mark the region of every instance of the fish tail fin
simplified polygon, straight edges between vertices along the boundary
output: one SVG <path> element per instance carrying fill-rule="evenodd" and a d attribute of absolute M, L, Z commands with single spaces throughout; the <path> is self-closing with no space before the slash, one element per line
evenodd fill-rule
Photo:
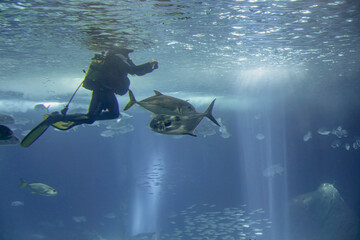
<path fill-rule="evenodd" d="M 27 186 L 27 184 L 24 179 L 20 178 L 20 186 L 19 184 L 18 188 L 23 188 Z"/>
<path fill-rule="evenodd" d="M 213 107 L 216 99 L 214 99 L 210 104 L 207 109 L 204 113 L 205 116 L 218 126 L 220 127 L 220 125 L 213 116 L 212 113 Z"/>
<path fill-rule="evenodd" d="M 131 107 L 136 103 L 136 100 L 134 95 L 132 91 L 130 89 L 128 90 L 129 94 L 129 97 L 130 99 L 128 103 L 123 110 L 125 111 L 129 109 Z"/>

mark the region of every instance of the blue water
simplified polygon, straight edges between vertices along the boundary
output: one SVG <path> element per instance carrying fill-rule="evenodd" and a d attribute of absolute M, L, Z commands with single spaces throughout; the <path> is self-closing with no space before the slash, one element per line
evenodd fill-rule
<path fill-rule="evenodd" d="M 138 99 L 150 97 L 155 89 L 165 94 L 187 100 L 201 113 L 215 97 L 213 116 L 221 119 L 221 129 L 204 118 L 196 130 L 197 137 L 160 135 L 150 130 L 151 113 L 137 106 L 125 112 L 120 120 L 106 121 L 78 127 L 64 133 L 51 128 L 28 149 L 15 145 L 0 146 L 0 240 L 47 239 L 94 240 L 135 239 L 192 239 L 321 240 L 359 240 L 360 194 L 360 140 L 359 93 L 360 5 L 355 1 L 159 1 L 71 1 L 65 2 L 37 1 L 1 1 L 0 6 L 0 113 L 12 116 L 16 122 L 8 125 L 19 139 L 40 121 L 46 110 L 34 110 L 36 104 L 48 105 L 50 111 L 61 110 L 84 76 L 81 69 L 87 69 L 93 54 L 115 44 L 136 50 L 130 56 L 137 65 L 156 57 L 160 68 L 142 77 L 130 76 L 132 90 Z M 47 184 L 59 191 L 56 197 L 45 197 L 18 188 L 20 177 L 30 183 L 39 182 Z M 70 106 L 70 112 L 86 112 L 90 97 L 90 91 L 80 89 Z M 317 198 L 322 183 L 329 183 L 333 187 Z M 294 212 L 294 199 L 308 193 L 309 198 L 303 197 L 299 208 Z M 118 96 L 120 111 L 127 104 L 126 96 Z"/>

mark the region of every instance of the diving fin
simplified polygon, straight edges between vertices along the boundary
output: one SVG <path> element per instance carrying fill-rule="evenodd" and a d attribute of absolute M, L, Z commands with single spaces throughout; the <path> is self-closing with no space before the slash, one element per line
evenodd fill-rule
<path fill-rule="evenodd" d="M 78 115 L 80 116 L 75 116 L 71 117 L 68 121 L 59 121 L 52 124 L 50 125 L 53 127 L 59 130 L 63 130 L 64 131 L 69 129 L 77 125 L 82 124 L 84 120 L 88 120 L 89 118 L 89 116 L 87 115 Z"/>
<path fill-rule="evenodd" d="M 58 121 L 60 122 L 53 123 L 51 126 L 59 130 L 63 130 L 64 131 L 69 129 L 76 125 L 75 122 L 69 121 Z"/>
<path fill-rule="evenodd" d="M 62 130 L 67 130 L 81 123 L 75 121 L 75 120 L 79 120 L 88 119 L 88 116 L 83 116 L 83 115 L 72 118 L 73 121 L 58 121 L 63 118 L 60 114 L 55 112 L 56 113 L 48 114 L 44 114 L 44 120 L 41 122 L 35 127 L 24 137 L 20 143 L 21 147 L 28 147 L 40 137 L 49 127 L 50 126 L 52 126 L 57 129 Z M 50 115 L 52 117 L 49 119 Z"/>
<path fill-rule="evenodd" d="M 48 128 L 51 124 L 46 118 L 35 127 L 21 140 L 20 145 L 20 146 L 24 147 L 28 147 L 40 137 Z"/>
<path fill-rule="evenodd" d="M 24 137 L 20 143 L 20 146 L 24 147 L 28 147 L 40 137 L 49 127 L 51 125 L 57 121 L 54 120 L 58 119 L 59 113 L 55 112 L 54 113 L 48 114 L 44 114 L 44 120 L 41 122 L 36 126 Z M 52 117 L 49 119 L 50 115 Z"/>

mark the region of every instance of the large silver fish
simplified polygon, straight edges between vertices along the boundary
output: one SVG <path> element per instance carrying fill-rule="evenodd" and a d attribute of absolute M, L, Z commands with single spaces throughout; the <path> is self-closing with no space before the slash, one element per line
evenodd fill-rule
<path fill-rule="evenodd" d="M 193 113 L 197 111 L 195 109 L 189 102 L 173 97 L 164 95 L 158 91 L 154 90 L 155 95 L 139 101 L 136 100 L 134 95 L 130 89 L 129 91 L 129 96 L 130 100 L 128 104 L 125 106 L 124 111 L 128 109 L 136 103 L 147 110 L 155 114 L 174 115 L 185 115 L 189 113 Z"/>
<path fill-rule="evenodd" d="M 19 188 L 28 187 L 32 192 L 32 193 L 50 197 L 51 196 L 56 196 L 58 192 L 56 190 L 49 186 L 45 184 L 41 183 L 31 183 L 29 184 L 24 181 L 24 179 L 20 179 L 21 184 L 20 182 Z"/>
<path fill-rule="evenodd" d="M 211 112 L 214 100 L 205 113 L 195 113 L 187 115 L 181 116 L 159 115 L 155 116 L 150 123 L 150 128 L 154 131 L 162 134 L 177 135 L 186 135 L 197 136 L 194 132 L 195 129 L 204 117 L 212 113 Z"/>
<path fill-rule="evenodd" d="M 150 123 L 150 128 L 155 132 L 163 134 L 176 135 L 187 135 L 196 136 L 194 132 L 195 129 L 200 122 L 203 118 L 203 116 L 196 115 L 178 116 L 160 115 L 158 115 L 152 119 Z"/>
<path fill-rule="evenodd" d="M 131 90 L 129 90 L 129 96 L 130 100 L 129 103 L 125 106 L 124 111 L 128 109 L 136 103 L 147 110 L 155 114 L 159 115 L 178 116 L 195 115 L 199 114 L 204 116 L 208 118 L 217 125 L 220 126 L 216 119 L 212 115 L 212 109 L 214 104 L 215 98 L 210 104 L 207 111 L 210 109 L 210 111 L 205 113 L 200 113 L 196 112 L 195 108 L 189 102 L 173 97 L 165 95 L 155 90 L 154 89 L 155 95 L 140 101 L 136 101 L 135 97 Z"/>

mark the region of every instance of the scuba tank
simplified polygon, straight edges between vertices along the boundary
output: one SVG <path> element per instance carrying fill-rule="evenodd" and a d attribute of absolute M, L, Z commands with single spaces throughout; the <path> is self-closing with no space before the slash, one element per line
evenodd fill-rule
<path fill-rule="evenodd" d="M 99 85 L 98 81 L 100 76 L 103 72 L 104 68 L 103 68 L 105 61 L 105 52 L 100 53 L 102 54 L 95 54 L 93 58 L 92 59 L 91 63 L 87 72 L 83 83 L 83 87 L 89 90 L 95 90 Z"/>
<path fill-rule="evenodd" d="M 106 52 L 108 53 L 103 52 L 102 54 L 95 54 L 90 65 L 87 73 L 84 80 L 83 87 L 89 90 L 93 91 L 102 88 L 109 90 L 119 95 L 124 95 L 128 90 L 130 83 L 130 81 L 127 76 L 129 70 L 132 66 L 136 66 L 132 62 L 127 56 L 121 57 L 117 56 L 117 54 Z"/>

